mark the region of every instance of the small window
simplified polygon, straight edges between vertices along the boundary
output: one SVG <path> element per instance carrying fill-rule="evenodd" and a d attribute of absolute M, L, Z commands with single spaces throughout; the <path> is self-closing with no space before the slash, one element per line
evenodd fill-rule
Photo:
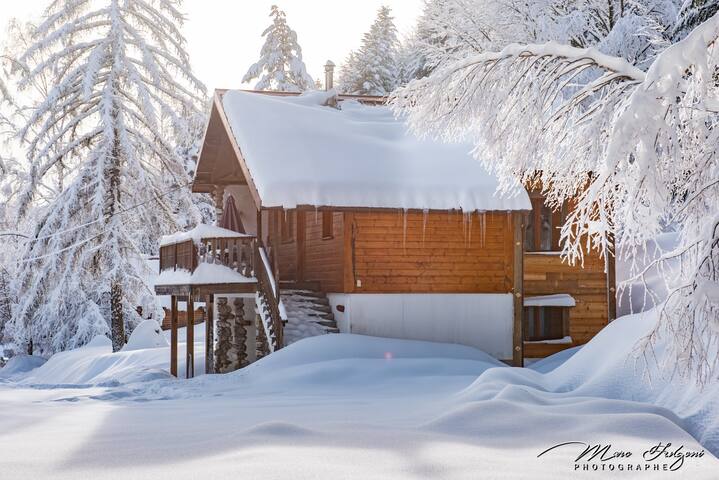
<path fill-rule="evenodd" d="M 322 239 L 329 239 L 333 238 L 333 211 L 322 211 Z"/>
<path fill-rule="evenodd" d="M 294 241 L 296 226 L 296 222 L 295 211 L 284 211 L 280 213 L 281 217 L 281 234 L 283 242 L 288 243 Z"/>
<path fill-rule="evenodd" d="M 559 243 L 560 229 L 562 225 L 564 216 L 564 207 L 556 212 L 546 206 L 544 197 L 536 194 L 532 194 L 531 201 L 532 205 L 532 209 L 529 214 L 525 231 L 525 249 L 530 252 L 535 251 L 559 251 Z"/>
<path fill-rule="evenodd" d="M 569 310 L 567 307 L 532 306 L 524 308 L 524 340 L 529 341 L 558 340 L 563 338 L 569 334 L 568 330 Z"/>

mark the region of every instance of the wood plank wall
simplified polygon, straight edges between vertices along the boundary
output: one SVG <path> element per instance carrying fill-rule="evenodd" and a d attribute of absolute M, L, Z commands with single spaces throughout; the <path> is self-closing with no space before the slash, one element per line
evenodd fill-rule
<path fill-rule="evenodd" d="M 356 212 L 345 214 L 346 234 L 353 238 L 345 238 L 345 292 L 385 293 L 411 292 L 418 293 L 506 293 L 513 290 L 513 259 L 512 216 L 507 212 L 475 214 L 468 217 L 456 212 L 405 213 L 401 212 Z M 361 286 L 356 286 L 359 279 Z"/>
<path fill-rule="evenodd" d="M 572 266 L 562 262 L 560 255 L 526 253 L 524 259 L 524 289 L 526 297 L 562 293 L 570 294 L 575 298 L 576 306 L 570 309 L 569 332 L 575 344 L 582 344 L 587 342 L 608 323 L 607 286 L 607 279 L 604 270 L 604 261 L 595 252 L 586 256 L 583 269 L 580 265 Z"/>
<path fill-rule="evenodd" d="M 314 282 L 319 282 L 321 290 L 325 292 L 343 292 L 343 271 L 344 241 L 343 237 L 344 231 L 344 214 L 340 212 L 332 212 L 332 238 L 323 238 L 322 225 L 322 212 L 306 211 L 305 216 L 305 252 L 303 281 Z"/>

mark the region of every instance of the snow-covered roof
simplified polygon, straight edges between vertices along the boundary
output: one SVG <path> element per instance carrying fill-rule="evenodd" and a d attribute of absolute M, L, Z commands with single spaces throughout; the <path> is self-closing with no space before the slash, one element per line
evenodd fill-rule
<path fill-rule="evenodd" d="M 536 306 L 541 307 L 541 306 L 564 307 L 572 307 L 576 306 L 575 298 L 568 294 L 555 294 L 551 295 L 525 297 L 524 302 L 524 306 Z"/>
<path fill-rule="evenodd" d="M 160 242 L 160 246 L 165 246 L 192 240 L 196 243 L 200 242 L 202 238 L 237 238 L 252 237 L 252 235 L 237 232 L 216 226 L 204 224 L 200 224 L 190 230 L 185 232 L 179 232 L 169 235 L 161 237 Z"/>
<path fill-rule="evenodd" d="M 466 211 L 530 210 L 532 206 L 524 189 L 518 188 L 517 194 L 508 198 L 495 195 L 498 182 L 470 153 L 472 146 L 468 144 L 448 144 L 428 139 L 420 139 L 411 133 L 404 122 L 395 118 L 390 109 L 384 106 L 369 106 L 348 100 L 340 102 L 340 109 L 324 105 L 333 92 L 313 92 L 297 96 L 273 96 L 240 91 L 227 91 L 222 98 L 224 112 L 264 207 L 294 208 L 298 205 L 446 210 L 459 209 Z"/>

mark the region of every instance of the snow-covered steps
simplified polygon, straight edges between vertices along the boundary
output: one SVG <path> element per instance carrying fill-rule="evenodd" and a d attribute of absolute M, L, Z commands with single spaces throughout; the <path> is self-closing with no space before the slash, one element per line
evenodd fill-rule
<path fill-rule="evenodd" d="M 312 290 L 302 289 L 289 289 L 281 289 L 281 298 L 287 312 L 288 321 L 284 330 L 285 345 L 291 344 L 303 338 L 330 333 L 340 333 L 337 325 L 328 299 L 324 293 Z"/>

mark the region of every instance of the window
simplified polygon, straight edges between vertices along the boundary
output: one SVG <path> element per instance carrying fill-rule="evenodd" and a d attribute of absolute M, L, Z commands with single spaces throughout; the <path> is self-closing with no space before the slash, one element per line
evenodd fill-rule
<path fill-rule="evenodd" d="M 280 212 L 281 218 L 281 232 L 282 242 L 288 243 L 294 241 L 296 226 L 296 216 L 295 218 L 296 211 L 284 211 Z"/>
<path fill-rule="evenodd" d="M 568 331 L 569 309 L 566 307 L 540 306 L 532 306 L 528 307 L 524 307 L 524 341 L 537 341 L 561 339 L 568 335 Z"/>
<path fill-rule="evenodd" d="M 333 238 L 333 211 L 322 211 L 322 239 L 329 239 Z"/>
<path fill-rule="evenodd" d="M 525 231 L 525 247 L 526 251 L 559 251 L 559 236 L 564 217 L 564 207 L 558 211 L 554 211 L 545 205 L 545 198 L 533 192 L 530 196 L 532 205 L 532 209 L 529 215 Z"/>

